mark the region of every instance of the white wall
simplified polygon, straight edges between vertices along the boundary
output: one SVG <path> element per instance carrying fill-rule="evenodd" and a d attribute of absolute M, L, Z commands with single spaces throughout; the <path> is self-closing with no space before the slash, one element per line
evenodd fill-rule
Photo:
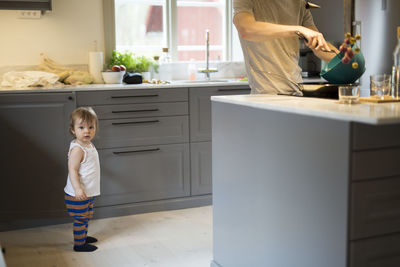
<path fill-rule="evenodd" d="M 97 41 L 98 51 L 104 51 L 103 11 L 102 0 L 53 0 L 53 9 L 50 14 L 46 14 L 42 15 L 41 19 L 18 19 L 18 11 L 14 10 L 0 10 L 0 67 L 6 66 L 29 65 L 38 65 L 40 62 L 40 53 L 42 52 L 48 55 L 50 58 L 63 65 L 88 64 L 88 52 L 94 49 L 94 41 Z"/>

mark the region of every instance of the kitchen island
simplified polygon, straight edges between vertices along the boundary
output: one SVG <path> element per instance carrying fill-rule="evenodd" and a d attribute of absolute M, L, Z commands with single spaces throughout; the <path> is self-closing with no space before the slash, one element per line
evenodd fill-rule
<path fill-rule="evenodd" d="M 244 96 L 212 96 L 213 226 L 213 267 L 239 266 L 312 267 L 400 266 L 400 163 L 400 103 L 343 105 L 334 100 L 264 95 L 248 95 Z"/>

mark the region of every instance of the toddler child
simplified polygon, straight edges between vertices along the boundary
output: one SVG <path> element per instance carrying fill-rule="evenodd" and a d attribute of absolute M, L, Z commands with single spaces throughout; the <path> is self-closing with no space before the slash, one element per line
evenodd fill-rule
<path fill-rule="evenodd" d="M 93 207 L 94 197 L 100 195 L 100 167 L 98 153 L 91 141 L 94 137 L 98 128 L 98 121 L 97 116 L 92 108 L 81 107 L 74 110 L 70 118 L 70 126 L 69 131 L 76 138 L 71 141 L 68 156 L 68 174 L 67 183 L 64 189 L 65 195 L 65 200 L 67 211 L 74 219 L 73 225 L 74 247 L 74 251 L 83 252 L 90 252 L 96 250 L 96 246 L 90 244 L 98 241 L 96 238 L 87 235 L 89 221 L 93 216 Z"/>

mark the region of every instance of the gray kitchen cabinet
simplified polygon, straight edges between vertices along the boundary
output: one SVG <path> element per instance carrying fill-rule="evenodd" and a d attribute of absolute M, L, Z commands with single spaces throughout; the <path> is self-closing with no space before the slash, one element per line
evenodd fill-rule
<path fill-rule="evenodd" d="M 189 145 L 187 144 L 180 144 L 149 146 L 142 146 L 106 149 L 99 150 L 102 171 L 101 186 L 102 193 L 95 206 L 104 206 L 145 201 L 149 201 L 188 196 L 190 195 L 189 151 Z"/>
<path fill-rule="evenodd" d="M 379 266 L 400 266 L 400 174 L 400 167 L 398 160 L 400 155 L 399 142 L 400 125 L 390 125 L 374 126 L 363 124 L 353 124 L 352 131 L 351 179 L 350 183 L 351 187 L 350 195 L 349 248 L 350 267 Z"/>
<path fill-rule="evenodd" d="M 373 179 L 367 181 L 352 183 L 351 192 L 352 192 L 351 199 L 352 220 L 351 221 L 351 239 L 355 240 L 393 233 L 400 233 L 400 176 L 395 176 L 393 177 L 389 177 Z"/>
<path fill-rule="evenodd" d="M 96 205 L 99 209 L 116 206 L 123 210 L 123 205 L 127 206 L 128 213 L 132 212 L 131 206 L 139 207 L 143 211 L 150 206 L 149 202 L 164 201 L 171 199 L 190 197 L 190 168 L 188 88 L 165 88 L 163 89 L 111 90 L 91 92 L 77 92 L 77 100 L 78 106 L 92 106 L 98 115 L 99 123 L 99 131 L 94 141 L 99 153 L 101 168 L 101 194 L 96 201 Z M 151 211 L 151 207 L 146 210 Z"/>
<path fill-rule="evenodd" d="M 190 142 L 196 142 L 211 141 L 211 96 L 222 95 L 235 95 L 248 94 L 250 93 L 250 89 L 248 85 L 239 86 L 220 87 L 198 88 L 189 88 L 190 114 Z"/>
<path fill-rule="evenodd" d="M 154 103 L 177 102 L 187 102 L 188 98 L 187 88 L 173 88 L 157 89 L 141 88 L 143 89 L 121 90 L 90 91 L 80 91 L 77 101 L 78 106 L 86 105 L 95 106 L 99 105 L 124 104 L 133 104 Z"/>
<path fill-rule="evenodd" d="M 185 114 L 186 116 L 188 113 L 188 105 L 186 100 L 181 102 L 154 103 L 138 104 L 130 104 L 108 105 L 96 105 L 96 112 L 98 116 L 102 117 L 102 119 L 125 118 L 137 118 L 150 117 L 173 116 Z"/>
<path fill-rule="evenodd" d="M 212 172 L 211 159 L 212 157 L 211 142 L 199 142 L 190 144 L 191 156 L 191 195 L 197 195 L 212 194 Z"/>
<path fill-rule="evenodd" d="M 350 244 L 350 253 L 349 257 L 350 261 L 349 266 L 352 267 L 364 267 L 368 266 L 385 267 L 395 267 L 400 266 L 400 257 L 399 259 L 400 251 L 400 234 L 392 234 L 394 235 L 383 236 L 371 239 L 367 239 L 356 242 Z"/>
<path fill-rule="evenodd" d="M 98 135 L 95 140 L 96 146 L 98 148 L 108 148 L 143 145 L 163 144 L 176 143 L 188 143 L 189 137 L 188 115 L 183 116 L 157 117 L 134 118 L 99 120 L 99 126 L 100 130 Z"/>
<path fill-rule="evenodd" d="M 170 209 L 193 207 L 211 204 L 211 110 L 210 99 L 212 95 L 245 94 L 250 92 L 248 85 L 188 88 L 140 88 L 97 90 L 80 88 L 74 92 L 32 92 L 2 93 L 0 99 L 0 113 L 2 149 L 1 160 L 2 178 L 0 182 L 0 199 L 3 204 L 0 210 L 0 231 L 58 223 L 70 222 L 70 218 L 66 212 L 63 197 L 63 190 L 68 172 L 67 167 L 67 153 L 69 144 L 73 137 L 68 133 L 70 115 L 76 106 L 91 106 L 97 113 L 99 120 L 99 129 L 93 141 L 99 153 L 101 168 L 101 196 L 97 197 L 95 217 L 99 218 Z"/>
<path fill-rule="evenodd" d="M 56 220 L 67 216 L 63 199 L 63 190 L 67 176 L 67 153 L 71 137 L 68 131 L 69 125 L 69 117 L 75 106 L 75 98 L 73 93 L 43 93 L 7 94 L 3 93 L 0 97 L 0 126 L 1 153 L 0 168 L 2 172 L 0 182 L 0 200 L 1 204 L 0 217 L 0 230 L 12 228 L 45 224 L 48 219 Z"/>
<path fill-rule="evenodd" d="M 235 95 L 248 94 L 250 93 L 250 89 L 248 85 L 239 86 L 198 88 L 189 88 L 190 120 L 191 164 L 191 195 L 203 195 L 212 193 L 212 164 L 211 141 L 211 96 L 220 95 Z"/>

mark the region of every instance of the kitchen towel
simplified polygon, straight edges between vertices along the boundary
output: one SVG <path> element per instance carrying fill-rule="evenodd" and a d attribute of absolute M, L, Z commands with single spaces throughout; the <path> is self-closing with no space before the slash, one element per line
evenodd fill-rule
<path fill-rule="evenodd" d="M 103 70 L 103 53 L 101 52 L 89 52 L 89 73 L 93 76 L 94 82 L 95 83 L 99 84 L 100 83 L 104 83 L 102 77 L 101 73 Z"/>
<path fill-rule="evenodd" d="M 58 75 L 52 73 L 39 71 L 24 71 L 20 72 L 14 71 L 4 73 L 2 81 L 0 85 L 3 87 L 11 87 L 14 89 L 23 89 L 29 87 L 48 87 L 57 85 L 59 77 Z"/>

